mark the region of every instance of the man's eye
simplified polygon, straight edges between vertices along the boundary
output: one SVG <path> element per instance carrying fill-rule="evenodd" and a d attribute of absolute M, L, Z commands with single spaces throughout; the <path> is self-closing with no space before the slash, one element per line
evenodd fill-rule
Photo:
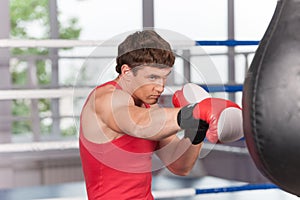
<path fill-rule="evenodd" d="M 150 78 L 148 79 L 152 80 L 156 80 L 157 78 L 158 77 L 153 75 L 148 77 Z"/>

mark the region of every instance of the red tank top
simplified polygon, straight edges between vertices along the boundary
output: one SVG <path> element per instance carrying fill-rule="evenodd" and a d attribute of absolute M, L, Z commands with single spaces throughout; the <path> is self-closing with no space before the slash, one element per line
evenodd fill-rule
<path fill-rule="evenodd" d="M 130 200 L 153 200 L 153 197 L 151 193 L 152 171 L 151 159 L 153 152 L 157 146 L 157 142 L 133 137 L 126 134 L 110 142 L 101 144 L 93 143 L 85 138 L 81 128 L 79 141 L 80 145 L 80 154 L 85 181 L 88 196 L 89 200 L 126 200 Z M 96 88 L 109 84 L 115 85 L 116 89 L 121 89 L 117 83 L 112 81 L 99 86 Z"/>

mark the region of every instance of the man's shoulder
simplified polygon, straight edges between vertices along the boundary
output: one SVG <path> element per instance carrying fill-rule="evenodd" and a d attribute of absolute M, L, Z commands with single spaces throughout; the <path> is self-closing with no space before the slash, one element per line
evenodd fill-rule
<path fill-rule="evenodd" d="M 116 89 L 116 87 L 115 86 L 110 84 L 105 84 L 107 85 L 101 85 L 96 87 L 94 91 L 93 91 L 96 98 L 99 97 L 104 96 L 102 95 L 107 95 L 113 93 Z"/>
<path fill-rule="evenodd" d="M 96 105 L 96 111 L 98 107 L 98 109 L 105 110 L 109 109 L 114 108 L 114 109 L 121 106 L 127 106 L 132 105 L 135 103 L 134 102 L 131 95 L 128 93 L 115 87 L 114 85 L 106 85 L 101 87 L 96 88 L 93 95 L 95 104 Z"/>
<path fill-rule="evenodd" d="M 130 96 L 130 95 L 122 90 L 118 89 L 117 87 L 113 85 L 108 84 L 100 87 L 97 87 L 94 91 L 93 97 L 94 95 L 95 100 L 97 100 L 105 98 L 105 99 L 107 98 L 111 99 L 112 98 L 120 98 L 120 96 Z"/>

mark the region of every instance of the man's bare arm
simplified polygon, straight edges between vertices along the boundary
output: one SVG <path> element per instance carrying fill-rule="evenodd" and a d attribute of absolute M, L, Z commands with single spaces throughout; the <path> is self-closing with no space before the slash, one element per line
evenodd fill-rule
<path fill-rule="evenodd" d="M 127 93 L 118 89 L 113 91 L 109 91 L 105 93 L 96 94 L 95 109 L 98 117 L 109 127 L 113 130 L 120 133 L 124 133 L 135 137 L 147 139 L 152 140 L 160 140 L 176 133 L 180 128 L 177 123 L 177 114 L 180 108 L 161 108 L 157 107 L 151 108 L 146 108 L 135 106 L 133 98 Z"/>
<path fill-rule="evenodd" d="M 159 149 L 155 152 L 158 156 L 164 163 L 169 170 L 174 174 L 184 176 L 189 174 L 198 158 L 202 145 L 202 143 L 196 145 L 192 145 L 189 139 L 186 138 L 180 139 L 175 135 L 174 135 L 160 141 L 159 144 Z"/>

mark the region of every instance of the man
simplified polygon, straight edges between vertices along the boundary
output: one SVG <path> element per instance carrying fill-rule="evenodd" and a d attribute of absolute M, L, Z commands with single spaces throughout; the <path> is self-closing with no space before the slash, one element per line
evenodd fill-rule
<path fill-rule="evenodd" d="M 206 121 L 192 115 L 196 105 L 174 108 L 161 108 L 157 105 L 158 99 L 164 90 L 167 77 L 171 72 L 175 57 L 169 44 L 154 31 L 150 30 L 136 32 L 128 37 L 119 45 L 116 70 L 119 74 L 115 80 L 106 83 L 95 88 L 90 94 L 82 110 L 81 116 L 80 139 L 80 152 L 88 196 L 90 200 L 99 199 L 153 199 L 151 192 L 151 157 L 154 151 L 171 172 L 177 175 L 187 175 L 191 170 L 198 156 L 209 125 Z M 182 129 L 186 129 L 186 136 L 181 140 L 175 134 Z"/>

